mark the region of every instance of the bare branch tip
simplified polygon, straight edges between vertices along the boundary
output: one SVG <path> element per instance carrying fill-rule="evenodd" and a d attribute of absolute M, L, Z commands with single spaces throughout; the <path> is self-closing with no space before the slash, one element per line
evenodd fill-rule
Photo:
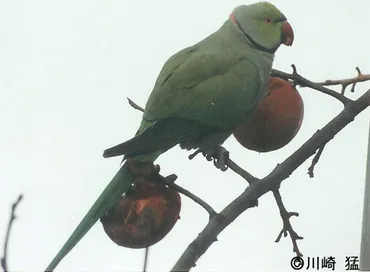
<path fill-rule="evenodd" d="M 297 69 L 295 65 L 296 64 L 291 64 L 291 67 L 293 71 L 293 74 L 296 75 L 297 73 Z"/>
<path fill-rule="evenodd" d="M 292 72 L 293 79 L 291 80 L 293 80 L 292 84 L 293 88 L 296 88 L 297 84 L 298 86 L 297 75 L 298 77 L 297 69 L 295 65 L 296 64 L 291 64 L 291 67 L 293 71 Z"/>
<path fill-rule="evenodd" d="M 299 213 L 295 212 L 288 212 L 288 216 L 289 218 L 294 217 L 299 217 Z"/>
<path fill-rule="evenodd" d="M 294 230 L 291 224 L 290 219 L 290 218 L 294 216 L 298 217 L 300 213 L 294 212 L 288 212 L 285 207 L 279 190 L 275 188 L 272 192 L 274 196 L 278 207 L 280 212 L 281 217 L 283 222 L 283 226 L 275 242 L 279 242 L 283 234 L 285 238 L 289 234 L 294 249 L 293 251 L 297 250 L 299 252 L 297 241 L 300 237 Z"/>
<path fill-rule="evenodd" d="M 142 112 L 144 112 L 144 109 L 137 104 L 128 97 L 127 98 L 129 105 L 133 107 L 133 108 Z"/>
<path fill-rule="evenodd" d="M 281 239 L 284 232 L 284 230 L 281 230 L 278 235 L 275 241 L 275 243 L 279 243 Z"/>
<path fill-rule="evenodd" d="M 1 266 L 5 272 L 9 271 L 7 261 L 8 246 L 10 237 L 10 233 L 15 219 L 16 219 L 16 214 L 15 216 L 16 209 L 18 205 L 21 201 L 23 198 L 23 194 L 20 194 L 17 199 L 12 205 L 11 210 L 10 218 L 9 220 L 5 238 L 3 249 L 3 256 L 1 259 Z"/>
<path fill-rule="evenodd" d="M 325 144 L 321 146 L 318 150 L 314 157 L 310 166 L 308 169 L 308 174 L 310 178 L 313 178 L 314 176 L 314 169 L 317 163 L 318 163 L 326 144 Z"/>
<path fill-rule="evenodd" d="M 359 77 L 363 74 L 362 73 L 359 67 L 358 66 L 355 68 L 358 74 L 358 78 Z"/>

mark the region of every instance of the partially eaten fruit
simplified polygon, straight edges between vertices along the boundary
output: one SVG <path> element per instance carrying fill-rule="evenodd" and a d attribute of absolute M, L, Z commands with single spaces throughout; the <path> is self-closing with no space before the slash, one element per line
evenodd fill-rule
<path fill-rule="evenodd" d="M 106 215 L 102 216 L 100 220 L 102 223 L 105 231 L 112 241 L 120 246 L 132 248 L 145 248 L 151 246 L 164 238 L 173 227 L 180 217 L 179 215 L 181 208 L 181 199 L 178 192 L 168 187 L 163 182 L 153 182 L 143 179 L 137 179 L 134 183 L 132 189 L 120 199 L 116 206 L 111 209 Z"/>

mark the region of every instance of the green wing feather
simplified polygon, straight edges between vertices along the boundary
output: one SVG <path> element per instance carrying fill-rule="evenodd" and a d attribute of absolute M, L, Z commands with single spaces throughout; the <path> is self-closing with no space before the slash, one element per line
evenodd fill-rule
<path fill-rule="evenodd" d="M 250 59 L 251 49 L 243 51 L 237 49 L 225 42 L 217 35 L 213 35 L 202 41 L 196 45 L 183 50 L 176 54 L 167 61 L 158 77 L 154 88 L 147 102 L 143 118 L 150 121 L 171 117 L 177 117 L 195 121 L 199 124 L 223 131 L 234 129 L 248 114 L 254 107 L 260 97 L 262 84 L 261 82 L 262 76 L 258 68 Z"/>
<path fill-rule="evenodd" d="M 144 154 L 160 150 L 164 152 L 178 144 L 187 149 L 197 148 L 213 134 L 223 132 L 225 136 L 216 138 L 214 145 L 221 144 L 232 132 L 237 125 L 242 122 L 258 101 L 261 83 L 261 76 L 256 66 L 248 59 L 248 55 L 234 49 L 227 44 L 212 42 L 210 47 L 206 47 L 207 39 L 198 44 L 183 50 L 173 56 L 166 62 L 161 71 L 146 105 L 141 125 L 135 137 L 123 143 L 105 150 L 103 155 L 105 158 L 122 155 L 132 156 Z M 224 54 L 220 54 L 223 50 Z"/>
<path fill-rule="evenodd" d="M 171 148 L 180 143 L 187 146 L 193 142 L 200 142 L 203 137 L 211 133 L 212 129 L 208 127 L 200 125 L 194 121 L 181 118 L 164 118 L 153 122 L 151 126 L 147 127 L 141 131 L 133 138 L 123 143 L 110 148 L 104 151 L 103 156 L 105 158 L 122 155 L 131 156 L 143 155 L 161 150 L 163 152 Z"/>

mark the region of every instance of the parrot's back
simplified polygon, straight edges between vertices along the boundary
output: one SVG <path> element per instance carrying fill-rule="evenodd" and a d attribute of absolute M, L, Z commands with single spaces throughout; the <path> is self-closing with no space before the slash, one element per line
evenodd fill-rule
<path fill-rule="evenodd" d="M 162 153 L 178 144 L 183 148 L 189 149 L 211 149 L 223 143 L 232 133 L 248 116 L 265 94 L 267 87 L 267 80 L 272 67 L 273 54 L 257 50 L 237 28 L 227 20 L 220 29 L 200 42 L 182 50 L 170 58 L 164 65 L 156 81 L 155 85 L 146 105 L 141 124 L 134 138 L 104 151 L 104 157 L 109 157 L 121 155 L 132 156 L 154 152 Z"/>
<path fill-rule="evenodd" d="M 248 116 L 260 100 L 264 96 L 267 89 L 267 80 L 272 67 L 273 54 L 259 51 L 252 46 L 244 35 L 227 20 L 220 29 L 200 42 L 182 50 L 168 59 L 161 71 L 146 105 L 141 124 L 134 138 L 104 151 L 104 157 L 125 155 L 124 160 L 128 156 L 146 154 L 157 151 L 161 154 L 179 143 L 182 148 L 191 149 L 199 148 L 209 149 L 222 144 L 232 133 Z"/>
<path fill-rule="evenodd" d="M 177 117 L 192 120 L 202 125 L 221 131 L 231 131 L 244 120 L 264 94 L 267 84 L 267 79 L 272 68 L 273 54 L 262 52 L 252 47 L 247 41 L 245 36 L 238 32 L 234 26 L 228 20 L 219 30 L 198 43 L 179 52 L 171 57 L 164 65 L 160 73 L 147 103 L 143 117 L 144 122 L 171 117 Z"/>

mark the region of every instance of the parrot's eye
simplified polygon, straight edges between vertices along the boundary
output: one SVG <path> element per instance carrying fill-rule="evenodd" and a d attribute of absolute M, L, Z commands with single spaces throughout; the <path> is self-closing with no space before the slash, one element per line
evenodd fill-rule
<path fill-rule="evenodd" d="M 265 18 L 264 21 L 265 23 L 269 24 L 273 21 L 269 18 Z"/>

